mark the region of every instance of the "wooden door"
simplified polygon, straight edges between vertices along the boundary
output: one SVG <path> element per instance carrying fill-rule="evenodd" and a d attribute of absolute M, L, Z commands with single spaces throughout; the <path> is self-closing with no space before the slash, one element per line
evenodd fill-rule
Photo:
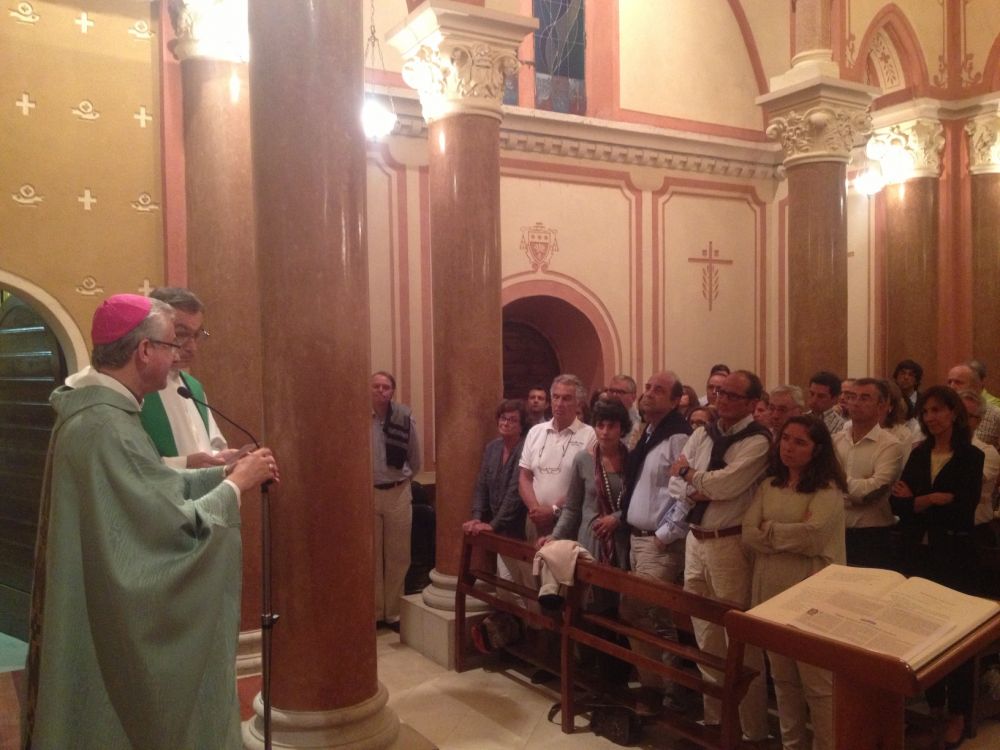
<path fill-rule="evenodd" d="M 23 640 L 27 638 L 27 623 L 39 502 L 46 452 L 54 415 L 48 401 L 50 393 L 66 376 L 65 358 L 54 334 L 32 308 L 5 290 L 0 290 L 2 301 L 0 305 L 0 630 Z"/>

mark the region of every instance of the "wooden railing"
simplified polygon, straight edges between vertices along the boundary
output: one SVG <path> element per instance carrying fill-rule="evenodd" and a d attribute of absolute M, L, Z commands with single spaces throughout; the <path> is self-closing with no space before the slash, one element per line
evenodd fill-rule
<path fill-rule="evenodd" d="M 728 750 L 741 747 L 738 705 L 757 672 L 743 665 L 744 644 L 730 640 L 725 658 L 711 654 L 691 645 L 667 639 L 652 631 L 634 626 L 616 616 L 591 613 L 583 608 L 588 586 L 597 586 L 670 611 L 676 627 L 691 632 L 691 617 L 722 625 L 725 614 L 740 607 L 684 591 L 681 587 L 654 581 L 599 563 L 578 561 L 574 581 L 561 610 L 555 612 L 522 607 L 482 587 L 482 583 L 519 595 L 524 601 L 537 601 L 537 591 L 502 579 L 474 562 L 495 553 L 531 564 L 536 552 L 529 544 L 487 533 L 464 538 L 456 599 L 456 671 L 464 671 L 466 647 L 466 596 L 471 596 L 520 619 L 531 628 L 556 632 L 560 638 L 559 668 L 562 728 L 565 733 L 574 732 L 574 717 L 579 711 L 577 692 L 581 690 L 628 705 L 628 697 L 608 694 L 608 685 L 598 684 L 577 668 L 573 656 L 575 642 L 660 675 L 669 680 L 720 701 L 722 706 L 720 726 L 705 726 L 686 716 L 665 712 L 655 718 L 676 734 L 705 748 Z M 642 641 L 687 662 L 717 670 L 724 676 L 721 685 L 705 679 L 700 671 L 651 658 L 619 645 L 614 636 Z"/>

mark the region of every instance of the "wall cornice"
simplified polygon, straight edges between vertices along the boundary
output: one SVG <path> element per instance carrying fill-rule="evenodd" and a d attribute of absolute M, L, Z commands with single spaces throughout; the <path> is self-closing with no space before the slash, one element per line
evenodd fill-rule
<path fill-rule="evenodd" d="M 690 172 L 745 179 L 778 179 L 783 175 L 781 147 L 775 143 L 742 141 L 738 139 L 548 112 L 505 105 L 500 130 L 500 146 L 503 151 Z M 412 91 L 376 89 L 381 94 L 391 93 L 399 120 L 393 135 L 421 139 L 427 139 L 427 129 L 418 102 L 412 98 Z"/>

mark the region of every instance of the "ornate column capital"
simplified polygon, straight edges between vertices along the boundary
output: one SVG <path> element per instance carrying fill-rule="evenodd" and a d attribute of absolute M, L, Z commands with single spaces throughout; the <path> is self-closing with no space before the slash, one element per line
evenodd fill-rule
<path fill-rule="evenodd" d="M 877 90 L 870 87 L 820 75 L 758 97 L 757 103 L 764 107 L 769 123 L 765 132 L 772 139 L 780 142 L 784 149 L 786 166 L 810 162 L 829 161 L 847 163 L 850 159 L 851 150 L 872 132 L 870 104 Z"/>
<path fill-rule="evenodd" d="M 401 54 L 405 61 L 402 73 L 405 82 L 419 92 L 424 119 L 429 122 L 456 114 L 477 114 L 502 119 L 501 109 L 505 76 L 515 73 L 518 68 L 517 49 L 525 35 L 536 29 L 539 24 L 536 19 L 501 12 L 449 0 L 428 0 L 411 13 L 403 23 L 390 32 L 389 41 Z"/>
<path fill-rule="evenodd" d="M 836 161 L 848 163 L 852 149 L 857 140 L 871 132 L 871 118 L 867 110 L 851 109 L 826 105 L 818 105 L 805 110 L 792 110 L 781 116 L 772 117 L 766 131 L 767 137 L 780 142 L 786 154 L 785 166 L 802 163 L 821 161 Z"/>
<path fill-rule="evenodd" d="M 189 59 L 206 59 L 236 62 L 247 62 L 249 58 L 248 0 L 169 0 L 168 9 L 175 36 L 168 46 L 176 58 L 182 62 Z"/>
<path fill-rule="evenodd" d="M 969 170 L 971 174 L 1000 174 L 1000 114 L 993 112 L 976 116 L 965 125 L 965 130 L 969 140 Z"/>
<path fill-rule="evenodd" d="M 909 171 L 909 177 L 940 177 L 941 157 L 945 143 L 943 123 L 935 119 L 919 118 L 876 130 L 872 136 L 872 142 L 887 149 L 903 149 L 912 163 L 912 167 Z"/>

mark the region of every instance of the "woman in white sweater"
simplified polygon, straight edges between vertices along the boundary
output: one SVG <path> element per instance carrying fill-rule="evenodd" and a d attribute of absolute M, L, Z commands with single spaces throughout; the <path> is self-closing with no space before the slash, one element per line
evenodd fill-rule
<path fill-rule="evenodd" d="M 743 542 L 755 552 L 751 604 L 756 605 L 791 587 L 831 563 L 845 564 L 844 495 L 847 489 L 844 473 L 836 457 L 830 435 L 822 420 L 807 415 L 791 417 L 782 428 L 773 445 L 769 473 L 760 485 L 743 521 Z M 787 750 L 827 750 L 833 748 L 832 704 L 832 676 L 830 672 L 768 651 L 777 701 L 783 748 Z M 809 743 L 806 727 L 807 715 L 813 723 L 813 743 Z"/>

